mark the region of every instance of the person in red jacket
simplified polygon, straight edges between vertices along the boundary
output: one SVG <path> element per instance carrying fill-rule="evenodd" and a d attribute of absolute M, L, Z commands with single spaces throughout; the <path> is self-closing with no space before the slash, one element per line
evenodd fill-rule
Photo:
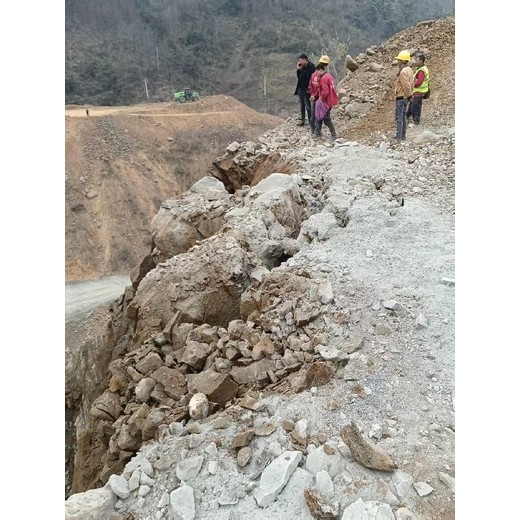
<path fill-rule="evenodd" d="M 310 120 L 311 134 L 314 134 L 315 126 L 315 103 L 319 96 L 319 84 L 321 78 L 315 70 L 311 76 L 309 83 L 309 89 L 311 109 L 311 116 Z M 322 55 L 319 60 L 318 64 L 323 64 L 326 68 L 330 61 L 329 57 L 326 55 Z"/>
<path fill-rule="evenodd" d="M 317 64 L 316 71 L 320 79 L 319 84 L 319 88 L 318 99 L 324 103 L 328 109 L 325 118 L 320 121 L 316 120 L 315 123 L 314 138 L 318 138 L 321 137 L 321 131 L 323 122 L 329 129 L 332 137 L 335 140 L 337 137 L 335 129 L 331 119 L 331 111 L 332 107 L 337 106 L 338 102 L 337 94 L 335 88 L 334 79 L 325 69 L 325 64 Z"/>

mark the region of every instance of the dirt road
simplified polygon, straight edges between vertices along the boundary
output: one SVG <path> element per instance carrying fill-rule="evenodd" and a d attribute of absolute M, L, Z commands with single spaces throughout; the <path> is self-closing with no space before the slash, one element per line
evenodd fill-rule
<path fill-rule="evenodd" d="M 65 317 L 66 323 L 78 322 L 91 310 L 100 305 L 106 304 L 115 299 L 123 293 L 126 286 L 130 285 L 130 281 L 129 276 L 116 276 L 106 278 L 81 282 L 70 282 L 65 285 Z"/>

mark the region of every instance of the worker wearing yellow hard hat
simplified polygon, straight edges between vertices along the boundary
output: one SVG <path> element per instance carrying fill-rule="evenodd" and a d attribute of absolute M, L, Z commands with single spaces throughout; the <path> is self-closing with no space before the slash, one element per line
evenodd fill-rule
<path fill-rule="evenodd" d="M 326 55 L 322 55 L 320 58 L 318 63 L 322 64 L 327 65 L 330 63 L 330 60 L 328 56 Z"/>
<path fill-rule="evenodd" d="M 405 50 L 399 52 L 398 56 L 395 57 L 396 60 L 402 61 L 406 61 L 406 62 L 410 61 L 411 57 L 409 51 Z"/>
<path fill-rule="evenodd" d="M 409 50 L 403 50 L 394 58 L 398 61 L 399 71 L 396 78 L 394 90 L 396 107 L 395 105 L 396 132 L 395 139 L 403 142 L 406 138 L 406 130 L 407 124 L 406 115 L 408 102 L 412 100 L 413 90 L 413 69 L 408 65 L 411 57 Z"/>

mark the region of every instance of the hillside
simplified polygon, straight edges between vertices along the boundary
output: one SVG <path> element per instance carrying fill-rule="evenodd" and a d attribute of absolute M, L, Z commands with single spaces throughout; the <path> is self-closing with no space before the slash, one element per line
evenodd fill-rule
<path fill-rule="evenodd" d="M 193 103 L 155 103 L 122 107 L 90 107 L 88 118 L 84 107 L 67 106 L 65 110 L 66 179 L 65 190 L 66 230 L 66 281 L 88 279 L 110 274 L 127 273 L 148 250 L 150 223 L 163 200 L 181 193 L 207 173 L 213 159 L 229 142 L 253 139 L 281 121 L 276 117 L 258 113 L 241 103 L 227 96 L 212 96 Z"/>
<path fill-rule="evenodd" d="M 454 14 L 454 0 L 356 0 L 323 0 L 318 4 L 309 0 L 294 1 L 290 0 L 178 0 L 174 2 L 142 0 L 67 0 L 65 4 L 66 24 L 66 103 L 102 105 L 129 105 L 146 101 L 145 78 L 152 101 L 169 101 L 173 91 L 188 87 L 201 91 L 205 95 L 221 93 L 230 95 L 256 109 L 285 117 L 291 113 L 296 75 L 295 66 L 298 54 L 305 52 L 315 59 L 324 53 L 330 55 L 336 74 L 343 74 L 342 66 L 346 55 L 356 55 L 369 45 L 381 43 L 397 32 L 423 20 L 440 18 Z"/>
<path fill-rule="evenodd" d="M 116 518 L 146 520 L 154 518 L 231 519 L 451 520 L 455 518 L 455 242 L 454 18 L 448 18 L 411 27 L 354 58 L 358 68 L 339 83 L 341 100 L 332 116 L 341 137 L 333 142 L 325 128 L 323 139 L 314 141 L 294 116 L 252 141 L 221 149 L 210 172 L 181 195 L 164 200 L 153 220 L 149 248 L 132 274 L 132 285 L 96 319 L 107 327 L 86 342 L 76 341 L 66 349 L 67 436 L 67 487 L 66 520 L 76 520 L 86 514 L 101 520 Z M 424 50 L 432 77 L 432 97 L 424 104 L 421 125 L 409 128 L 406 143 L 392 141 L 394 104 L 390 86 L 396 74 L 394 56 L 403 48 Z"/>

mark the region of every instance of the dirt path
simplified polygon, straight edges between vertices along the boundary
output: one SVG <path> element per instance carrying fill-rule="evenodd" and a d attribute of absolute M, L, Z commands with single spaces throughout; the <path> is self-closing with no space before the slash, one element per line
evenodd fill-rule
<path fill-rule="evenodd" d="M 93 280 L 82 282 L 72 282 L 65 285 L 65 317 L 66 323 L 75 322 L 79 322 L 88 312 L 101 305 L 106 304 L 115 299 L 123 293 L 126 286 L 130 284 L 130 280 L 128 276 L 116 276 L 97 280 Z"/>
<path fill-rule="evenodd" d="M 74 109 L 75 110 L 66 111 L 66 115 L 74 117 L 95 117 L 118 114 L 133 116 L 174 117 L 181 117 L 208 116 L 230 114 L 235 112 L 233 111 L 212 111 L 204 112 L 182 113 L 169 113 L 144 111 L 142 112 L 129 112 L 125 109 L 117 110 L 119 109 L 107 110 L 97 110 L 89 109 L 89 116 L 87 116 L 85 111 Z"/>

